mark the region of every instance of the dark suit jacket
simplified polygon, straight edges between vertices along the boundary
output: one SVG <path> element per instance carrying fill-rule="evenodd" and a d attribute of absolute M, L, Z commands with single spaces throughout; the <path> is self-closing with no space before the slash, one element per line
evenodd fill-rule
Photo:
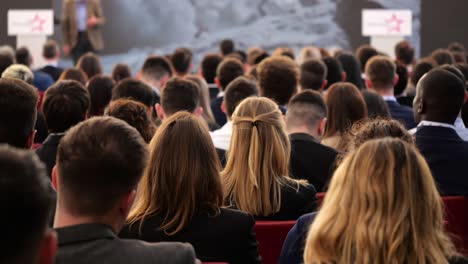
<path fill-rule="evenodd" d="M 36 119 L 35 129 L 37 132 L 35 136 L 34 142 L 42 144 L 45 139 L 46 139 L 48 135 L 48 131 L 47 126 L 43 112 L 38 110 L 37 113 L 37 121 Z"/>
<path fill-rule="evenodd" d="M 409 107 L 400 105 L 398 102 L 392 101 L 386 101 L 387 104 L 392 118 L 402 122 L 405 126 L 407 129 L 411 129 L 417 126 L 415 122 L 412 109 Z"/>
<path fill-rule="evenodd" d="M 425 158 L 429 165 L 439 189 L 442 195 L 468 195 L 468 174 L 467 170 L 468 158 L 468 142 L 463 141 L 454 130 L 450 128 L 429 126 L 418 127 L 415 135 L 416 139 L 416 144 L 422 154 Z"/>
<path fill-rule="evenodd" d="M 310 135 L 302 133 L 290 134 L 291 149 L 290 168 L 292 178 L 300 179 L 306 179 L 309 183 L 313 184 L 317 191 L 321 192 L 325 191 L 325 188 L 334 172 L 334 164 L 338 152 L 331 148 L 321 144 Z"/>
<path fill-rule="evenodd" d="M 150 242 L 169 241 L 178 241 L 191 243 L 195 249 L 198 258 L 205 262 L 251 263 L 261 263 L 258 253 L 258 243 L 256 240 L 254 229 L 254 221 L 253 217 L 243 212 L 229 209 L 222 208 L 219 216 L 210 216 L 206 213 L 196 214 L 187 226 L 180 232 L 172 236 L 168 236 L 162 231 L 158 229 L 163 220 L 161 215 L 155 215 L 146 219 L 143 224 L 141 234 L 139 231 L 139 222 L 134 223 L 133 225 L 124 227 L 120 234 L 121 238 L 135 238 Z"/>
<path fill-rule="evenodd" d="M 223 126 L 227 121 L 226 115 L 225 114 L 221 109 L 221 105 L 223 101 L 223 97 L 218 97 L 220 98 L 217 98 L 211 102 L 211 108 L 217 124 L 220 126 Z"/>
<path fill-rule="evenodd" d="M 63 69 L 62 68 L 49 65 L 47 66 L 46 66 L 39 70 L 47 74 L 56 82 L 59 78 L 63 71 Z"/>
<path fill-rule="evenodd" d="M 38 155 L 40 159 L 46 166 L 47 172 L 50 178 L 52 174 L 52 170 L 56 163 L 56 158 L 57 150 L 60 140 L 63 136 L 63 134 L 50 134 L 43 143 L 41 147 L 36 150 L 36 154 Z"/>
<path fill-rule="evenodd" d="M 176 243 L 147 243 L 143 241 L 120 239 L 116 236 L 111 228 L 105 225 L 97 224 L 85 224 L 56 229 L 58 237 L 58 250 L 56 260 L 56 264 L 131 264 L 178 263 L 191 264 L 195 263 L 195 254 L 192 247 L 188 244 Z"/>

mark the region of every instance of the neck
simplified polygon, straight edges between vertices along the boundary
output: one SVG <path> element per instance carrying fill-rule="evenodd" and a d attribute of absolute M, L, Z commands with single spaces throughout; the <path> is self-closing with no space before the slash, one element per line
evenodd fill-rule
<path fill-rule="evenodd" d="M 425 115 L 427 116 L 422 116 L 421 120 L 422 119 L 424 121 L 434 122 L 443 123 L 447 124 L 454 125 L 456 118 L 451 119 L 445 118 L 447 117 L 442 117 L 434 115 L 435 116 L 431 116 Z"/>
<path fill-rule="evenodd" d="M 304 127 L 296 127 L 292 128 L 288 128 L 288 134 L 296 134 L 298 133 L 307 134 L 315 138 L 316 139 L 320 140 L 321 136 L 316 132 L 311 131 L 308 129 Z"/>
<path fill-rule="evenodd" d="M 373 90 L 379 94 L 381 96 L 394 96 L 394 88 L 392 87 L 385 87 L 383 88 L 372 88 L 372 90 Z"/>
<path fill-rule="evenodd" d="M 98 223 L 107 225 L 111 227 L 116 234 L 121 230 L 123 219 L 121 222 L 119 216 L 115 217 L 107 216 L 96 217 L 88 216 L 81 216 L 69 213 L 68 210 L 61 208 L 58 206 L 55 214 L 54 223 L 54 228 L 61 228 L 65 227 L 78 225 L 83 224 L 94 224 Z"/>

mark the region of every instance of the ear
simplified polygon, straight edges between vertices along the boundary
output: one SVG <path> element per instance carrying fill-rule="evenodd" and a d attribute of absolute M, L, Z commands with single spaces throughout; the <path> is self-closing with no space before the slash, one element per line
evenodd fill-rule
<path fill-rule="evenodd" d="M 468 94 L 465 90 L 464 102 L 465 104 L 468 100 Z"/>
<path fill-rule="evenodd" d="M 322 83 L 322 84 L 319 91 L 321 91 L 325 90 L 326 87 L 328 83 L 328 80 L 325 79 Z"/>
<path fill-rule="evenodd" d="M 50 229 L 51 230 L 47 230 L 44 238 L 41 243 L 40 247 L 39 258 L 39 263 L 42 264 L 51 264 L 55 263 L 55 258 L 57 250 L 57 238 L 56 234 L 54 230 Z"/>
<path fill-rule="evenodd" d="M 327 121 L 327 118 L 323 118 L 319 123 L 318 130 L 318 136 L 319 134 L 321 138 L 324 134 Z"/>
<path fill-rule="evenodd" d="M 198 75 L 203 78 L 204 76 L 203 75 L 203 71 L 201 66 L 198 71 Z"/>
<path fill-rule="evenodd" d="M 219 90 L 222 90 L 222 88 L 220 84 L 219 78 L 217 77 L 215 77 L 214 81 L 215 79 L 215 83 Z"/>
<path fill-rule="evenodd" d="M 347 81 L 347 73 L 344 71 L 342 71 L 342 80 L 343 82 Z"/>
<path fill-rule="evenodd" d="M 194 110 L 193 114 L 198 117 L 201 117 L 203 113 L 203 109 L 202 107 L 198 107 Z"/>
<path fill-rule="evenodd" d="M 223 100 L 221 105 L 221 109 L 223 113 L 227 114 L 226 109 L 225 100 Z"/>
<path fill-rule="evenodd" d="M 393 82 L 394 86 L 399 82 L 399 77 L 396 73 L 394 79 L 394 84 Z"/>
<path fill-rule="evenodd" d="M 119 206 L 119 210 L 121 215 L 123 219 L 126 219 L 134 202 L 136 195 L 136 190 L 132 190 L 123 197 L 120 202 Z"/>
<path fill-rule="evenodd" d="M 162 106 L 158 103 L 157 105 L 156 103 L 156 111 L 159 119 L 163 120 L 165 116 L 164 110 Z"/>
<path fill-rule="evenodd" d="M 58 178 L 57 165 L 55 165 L 52 170 L 52 186 L 54 187 L 55 191 L 58 191 Z"/>
<path fill-rule="evenodd" d="M 27 139 L 26 146 L 24 146 L 28 149 L 31 149 L 33 147 L 34 143 L 35 136 L 37 132 L 37 130 L 33 130 L 30 134 Z"/>
<path fill-rule="evenodd" d="M 365 81 L 365 85 L 366 83 L 367 88 L 372 89 L 373 88 L 372 83 L 369 79 L 366 78 Z"/>
<path fill-rule="evenodd" d="M 422 98 L 420 98 L 419 101 L 417 112 L 419 114 L 423 114 L 425 111 L 424 100 L 423 102 Z"/>

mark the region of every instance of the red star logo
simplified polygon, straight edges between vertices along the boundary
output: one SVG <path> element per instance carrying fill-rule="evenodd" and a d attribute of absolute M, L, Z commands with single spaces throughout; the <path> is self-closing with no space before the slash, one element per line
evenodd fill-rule
<path fill-rule="evenodd" d="M 46 20 L 42 18 L 41 18 L 37 13 L 32 21 L 31 19 L 32 28 L 32 32 L 43 32 L 44 30 L 44 28 L 43 27 L 46 21 Z"/>
<path fill-rule="evenodd" d="M 388 28 L 388 32 L 390 33 L 392 32 L 401 33 L 401 27 L 404 22 L 404 20 L 403 19 L 399 19 L 396 14 L 393 14 L 391 18 L 384 21 L 387 23 Z"/>

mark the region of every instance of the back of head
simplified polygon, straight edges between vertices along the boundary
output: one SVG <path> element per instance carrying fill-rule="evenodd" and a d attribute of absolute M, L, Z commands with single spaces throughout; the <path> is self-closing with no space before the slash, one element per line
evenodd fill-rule
<path fill-rule="evenodd" d="M 299 70 L 297 65 L 294 61 L 287 57 L 282 56 L 280 57 L 273 57 L 266 59 L 259 64 L 257 69 L 260 94 L 273 100 L 280 105 L 287 105 L 290 99 L 297 91 L 297 87 L 299 76 Z"/>
<path fill-rule="evenodd" d="M 395 85 L 394 88 L 394 95 L 397 96 L 401 95 L 405 90 L 407 88 L 409 75 L 408 72 L 407 67 L 398 62 L 396 62 L 396 73 L 398 76 L 398 80 Z"/>
<path fill-rule="evenodd" d="M 106 109 L 105 114 L 122 120 L 126 122 L 131 126 L 138 130 L 138 131 L 145 141 L 145 142 L 149 143 L 154 135 L 155 131 L 155 127 L 148 112 L 147 107 L 143 104 L 139 102 L 127 99 L 118 99 L 118 100 L 111 102 Z"/>
<path fill-rule="evenodd" d="M 455 65 L 450 65 L 447 64 L 437 67 L 437 69 L 442 69 L 450 72 L 457 76 L 457 77 L 465 83 L 466 81 L 465 77 L 461 70 L 454 66 Z"/>
<path fill-rule="evenodd" d="M 148 108 L 153 107 L 154 103 L 154 96 L 152 88 L 147 85 L 141 81 L 137 80 L 138 79 L 127 78 L 116 85 L 113 90 L 112 95 L 112 100 L 115 100 L 123 98 L 128 98 L 145 104 Z"/>
<path fill-rule="evenodd" d="M 10 66 L 15 63 L 15 58 L 14 54 L 10 54 L 7 52 L 1 53 L 0 51 L 0 77 L 4 71 Z"/>
<path fill-rule="evenodd" d="M 3 73 L 1 75 L 2 78 L 9 78 L 21 80 L 29 84 L 32 84 L 34 77 L 33 72 L 26 66 L 22 64 L 12 64 L 12 65 L 5 69 Z"/>
<path fill-rule="evenodd" d="M 102 75 L 96 75 L 95 77 L 91 78 L 86 87 L 89 93 L 90 97 L 90 103 L 89 116 L 100 116 L 104 114 L 104 110 L 112 99 L 112 92 L 115 82 L 110 77 Z"/>
<path fill-rule="evenodd" d="M 229 118 L 231 118 L 237 106 L 246 98 L 254 96 L 258 96 L 258 88 L 255 82 L 245 77 L 238 77 L 233 81 L 229 84 L 225 91 L 224 100 L 226 109 L 226 113 Z"/>
<path fill-rule="evenodd" d="M 468 88 L 468 64 L 458 63 L 454 65 L 463 75 L 467 85 L 467 90 Z"/>
<path fill-rule="evenodd" d="M 449 51 L 454 52 L 466 52 L 465 46 L 462 44 L 458 42 L 453 42 L 449 44 L 448 49 Z"/>
<path fill-rule="evenodd" d="M 333 176 L 321 209 L 310 229 L 305 248 L 305 263 L 362 263 L 370 260 L 374 263 L 447 263 L 447 259 L 456 254 L 453 245 L 444 231 L 442 200 L 439 194 L 427 163 L 415 147 L 398 139 L 386 138 L 367 142 L 345 159 Z"/>
<path fill-rule="evenodd" d="M 32 56 L 28 48 L 24 47 L 21 47 L 16 50 L 16 55 L 15 53 L 16 59 L 16 63 L 24 65 L 30 67 L 32 63 Z"/>
<path fill-rule="evenodd" d="M 320 121 L 327 117 L 327 108 L 325 102 L 322 97 L 320 93 L 314 91 L 306 90 L 294 96 L 291 100 L 288 106 L 288 110 L 286 114 L 286 125 L 289 130 L 294 128 L 307 127 L 311 132 L 319 125 Z"/>
<path fill-rule="evenodd" d="M 321 90 L 328 74 L 327 67 L 323 62 L 317 59 L 309 59 L 304 62 L 300 67 L 300 84 L 302 89 L 309 89 L 318 91 Z"/>
<path fill-rule="evenodd" d="M 396 66 L 394 62 L 390 58 L 383 56 L 375 56 L 368 61 L 365 70 L 366 78 L 370 83 L 370 84 L 374 90 L 379 91 L 385 90 L 393 87 L 396 73 Z"/>
<path fill-rule="evenodd" d="M 342 53 L 336 56 L 337 60 L 342 64 L 343 69 L 346 73 L 346 81 L 352 83 L 361 89 L 365 87 L 362 79 L 360 63 L 354 54 Z"/>
<path fill-rule="evenodd" d="M 0 257 L 0 263 L 37 263 L 40 253 L 44 246 L 42 243 L 46 235 L 47 226 L 53 200 L 44 166 L 33 152 L 15 149 L 2 144 L 0 147 L 0 190 L 1 210 L 9 216 L 2 217 L 0 222 L 5 228 L 2 233 L 3 237 L 0 243 L 1 250 Z"/>
<path fill-rule="evenodd" d="M 101 62 L 98 56 L 92 52 L 88 52 L 81 56 L 76 65 L 79 68 L 86 74 L 88 79 L 89 79 L 95 76 L 103 73 Z"/>
<path fill-rule="evenodd" d="M 344 81 L 343 78 L 343 69 L 341 63 L 336 59 L 332 57 L 324 57 L 322 60 L 325 65 L 326 65 L 327 69 L 327 74 L 326 78 L 327 80 L 327 85 L 325 89 L 327 89 L 332 85 L 336 83 Z"/>
<path fill-rule="evenodd" d="M 117 202 L 126 194 L 135 189 L 142 175 L 146 164 L 147 152 L 146 145 L 138 131 L 123 121 L 110 117 L 96 117 L 83 122 L 69 130 L 60 143 L 57 154 L 57 170 L 59 179 L 58 196 L 58 206 L 66 208 L 69 213 L 76 216 L 98 217 L 106 215 L 115 208 Z"/>
<path fill-rule="evenodd" d="M 225 39 L 220 42 L 219 47 L 222 55 L 225 56 L 233 52 L 234 52 L 235 48 L 235 44 L 234 44 L 233 40 L 229 39 Z"/>
<path fill-rule="evenodd" d="M 163 121 L 150 144 L 151 152 L 147 169 L 145 174 L 139 186 L 137 199 L 128 219 L 132 223 L 139 221 L 143 222 L 145 218 L 154 214 L 159 214 L 164 220 L 160 228 L 170 235 L 177 233 L 188 223 L 193 215 L 202 212 L 213 214 L 217 214 L 223 202 L 222 189 L 219 174 L 220 165 L 208 131 L 202 120 L 193 115 L 186 112 L 180 112 Z"/>
<path fill-rule="evenodd" d="M 166 77 L 171 77 L 172 75 L 173 68 L 171 63 L 167 58 L 160 56 L 149 56 L 145 61 L 142 67 L 141 71 L 142 77 L 143 79 L 147 79 L 159 81 Z"/>
<path fill-rule="evenodd" d="M 410 83 L 415 87 L 419 81 L 424 75 L 425 74 L 431 70 L 436 66 L 434 61 L 433 60 L 425 59 L 426 60 L 421 60 L 414 66 L 412 74 L 410 79 Z"/>
<path fill-rule="evenodd" d="M 439 66 L 446 64 L 454 64 L 454 60 L 453 56 L 449 50 L 445 49 L 437 49 L 433 51 L 430 56 Z"/>
<path fill-rule="evenodd" d="M 455 121 L 464 103 L 465 91 L 465 84 L 458 76 L 447 70 L 436 68 L 425 75 L 419 82 L 417 86 L 417 93 L 414 101 L 416 105 L 414 106 L 415 116 L 417 121 L 424 120 L 453 124 Z"/>
<path fill-rule="evenodd" d="M 52 40 L 49 40 L 43 45 L 42 54 L 43 57 L 48 60 L 52 60 L 58 58 L 59 53 L 58 46 L 56 41 L 51 39 Z"/>
<path fill-rule="evenodd" d="M 77 81 L 83 85 L 86 85 L 86 83 L 88 80 L 88 79 L 85 72 L 82 70 L 78 68 L 74 67 L 75 68 L 71 68 L 67 69 L 60 75 L 59 80 L 72 80 Z"/>
<path fill-rule="evenodd" d="M 383 97 L 376 93 L 372 91 L 366 90 L 364 90 L 360 92 L 362 93 L 362 94 L 367 107 L 368 113 L 369 118 L 389 118 L 391 117 L 388 106 Z"/>
<path fill-rule="evenodd" d="M 286 133 L 282 115 L 278 107 L 271 99 L 261 97 L 246 99 L 239 104 L 232 117 L 233 128 L 228 160 L 225 168 L 222 173 L 224 184 L 225 198 L 239 209 L 254 215 L 265 216 L 270 215 L 279 211 L 281 202 L 280 191 L 281 185 L 287 183 L 290 147 L 289 139 Z"/>
<path fill-rule="evenodd" d="M 191 51 L 187 48 L 177 48 L 171 57 L 171 61 L 174 69 L 176 73 L 183 75 L 185 75 L 189 73 L 192 63 L 192 57 L 193 55 Z"/>
<path fill-rule="evenodd" d="M 370 59 L 373 57 L 378 55 L 378 51 L 373 47 L 369 45 L 361 45 L 356 51 L 356 56 L 358 59 L 360 63 L 361 67 L 361 71 L 364 72 L 366 65 L 369 59 Z"/>
<path fill-rule="evenodd" d="M 394 49 L 396 60 L 406 66 L 412 64 L 414 60 L 415 54 L 415 49 L 413 45 L 408 41 L 400 41 L 395 47 L 395 51 Z"/>
<path fill-rule="evenodd" d="M 111 76 L 115 83 L 117 83 L 124 79 L 133 77 L 132 76 L 132 73 L 130 67 L 126 64 L 118 64 L 114 66 Z"/>
<path fill-rule="evenodd" d="M 229 84 L 231 82 L 238 77 L 243 75 L 244 73 L 244 68 L 242 64 L 239 60 L 232 58 L 225 58 L 218 66 L 216 75 L 222 90 L 226 90 L 225 89 Z"/>
<path fill-rule="evenodd" d="M 85 120 L 90 102 L 90 97 L 88 91 L 79 83 L 75 81 L 60 81 L 48 88 L 45 94 L 42 108 L 48 128 L 51 133 L 63 133 L 73 126 L 84 120 Z"/>
<path fill-rule="evenodd" d="M 214 84 L 215 82 L 216 72 L 217 68 L 221 62 L 222 61 L 222 57 L 220 55 L 216 54 L 207 54 L 202 60 L 201 65 L 201 69 L 203 77 L 206 81 L 206 82 L 210 84 Z"/>
<path fill-rule="evenodd" d="M 289 58 L 293 60 L 295 60 L 295 57 L 294 50 L 288 47 L 280 47 L 275 49 L 272 55 L 275 56 L 284 56 Z"/>
<path fill-rule="evenodd" d="M 33 133 L 36 121 L 38 97 L 36 89 L 32 86 L 20 80 L 5 78 L 0 78 L 0 143 L 5 143 L 20 148 L 26 148 L 31 135 Z"/>
<path fill-rule="evenodd" d="M 255 65 L 255 61 L 256 57 L 265 52 L 264 50 L 258 47 L 251 47 L 253 48 L 249 48 L 247 52 L 247 64 L 249 64 L 251 66 Z"/>
<path fill-rule="evenodd" d="M 348 83 L 336 83 L 330 87 L 325 97 L 328 111 L 327 122 L 324 137 L 328 137 L 345 134 L 354 123 L 367 117 L 367 110 L 365 102 L 361 93 L 355 85 Z"/>
<path fill-rule="evenodd" d="M 301 64 L 308 60 L 315 59 L 315 60 L 319 60 L 322 58 L 321 55 L 319 48 L 312 46 L 306 46 L 308 47 L 304 47 L 301 51 L 299 59 L 299 63 L 301 63 Z"/>
<path fill-rule="evenodd" d="M 165 87 L 161 95 L 161 105 L 164 110 L 165 115 L 169 116 L 179 111 L 185 111 L 193 113 L 199 105 L 200 96 L 199 91 L 197 84 L 192 81 L 180 78 L 181 77 L 174 77 L 167 82 Z"/>

